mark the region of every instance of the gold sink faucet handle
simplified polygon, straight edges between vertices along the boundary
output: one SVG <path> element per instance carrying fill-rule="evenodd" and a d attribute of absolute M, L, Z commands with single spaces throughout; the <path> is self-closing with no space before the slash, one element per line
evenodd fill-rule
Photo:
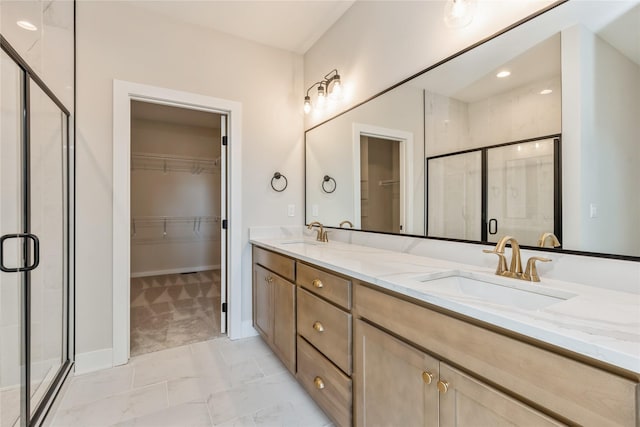
<path fill-rule="evenodd" d="M 320 222 L 316 221 L 310 223 L 307 227 L 310 231 L 315 226 L 319 227 L 318 228 L 317 233 L 316 240 L 322 242 L 328 242 L 328 238 L 327 231 L 324 230 L 323 226 Z"/>
<path fill-rule="evenodd" d="M 343 228 L 343 225 L 349 225 L 350 228 L 352 228 L 354 227 L 352 222 L 348 220 L 344 220 L 339 224 L 339 228 Z"/>
<path fill-rule="evenodd" d="M 541 234 L 540 238 L 538 240 L 538 246 L 540 247 L 544 247 L 548 239 L 550 239 L 552 247 L 558 247 L 562 246 L 555 234 L 550 232 L 546 232 Z"/>
<path fill-rule="evenodd" d="M 540 282 L 540 278 L 537 271 L 536 265 L 536 261 L 545 262 L 551 262 L 551 259 L 542 257 L 533 256 L 528 259 L 523 277 L 525 280 L 529 280 L 533 282 Z"/>
<path fill-rule="evenodd" d="M 489 253 L 496 254 L 499 258 L 498 266 L 497 267 L 495 275 L 503 275 L 504 272 L 507 271 L 507 262 L 504 253 L 498 252 L 498 251 L 486 249 L 482 251 L 485 253 Z"/>

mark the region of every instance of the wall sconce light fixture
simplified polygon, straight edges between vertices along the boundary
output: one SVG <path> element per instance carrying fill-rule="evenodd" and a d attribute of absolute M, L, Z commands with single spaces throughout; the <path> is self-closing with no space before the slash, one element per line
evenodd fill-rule
<path fill-rule="evenodd" d="M 444 20 L 447 26 L 451 28 L 461 28 L 466 26 L 471 23 L 474 17 L 476 5 L 476 0 L 447 0 L 445 4 L 444 13 Z"/>
<path fill-rule="evenodd" d="M 313 107 L 309 93 L 313 88 L 317 86 L 317 97 L 315 107 L 322 109 L 325 105 L 328 97 L 334 100 L 340 99 L 342 95 L 342 83 L 337 69 L 335 69 L 326 74 L 323 80 L 315 83 L 307 89 L 304 101 L 304 110 L 305 114 L 310 113 Z"/>

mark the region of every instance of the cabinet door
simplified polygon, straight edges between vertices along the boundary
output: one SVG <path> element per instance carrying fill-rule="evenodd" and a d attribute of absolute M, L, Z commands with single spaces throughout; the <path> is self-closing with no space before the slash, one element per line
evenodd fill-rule
<path fill-rule="evenodd" d="M 356 426 L 438 426 L 438 392 L 436 386 L 439 362 L 435 359 L 380 330 L 358 319 L 355 323 L 354 387 L 355 397 L 354 417 Z"/>
<path fill-rule="evenodd" d="M 440 379 L 437 384 L 440 391 L 440 423 L 441 427 L 464 426 L 553 426 L 564 425 L 520 402 L 465 374 L 446 364 L 440 362 Z"/>
<path fill-rule="evenodd" d="M 272 297 L 273 299 L 272 284 L 275 279 L 273 274 L 258 265 L 254 264 L 253 297 L 253 302 L 254 326 L 267 342 L 271 342 L 272 338 L 273 324 L 273 315 L 272 317 L 273 308 Z"/>
<path fill-rule="evenodd" d="M 283 362 L 292 373 L 295 373 L 295 338 L 296 333 L 295 328 L 295 285 L 275 275 L 272 283 L 273 289 L 273 315 L 274 319 L 273 338 L 273 346 Z"/>

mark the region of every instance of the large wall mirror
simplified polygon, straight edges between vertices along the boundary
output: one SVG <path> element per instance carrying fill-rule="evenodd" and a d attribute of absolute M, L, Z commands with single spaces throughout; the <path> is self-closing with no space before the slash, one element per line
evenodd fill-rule
<path fill-rule="evenodd" d="M 306 222 L 318 221 L 332 228 L 349 221 L 355 229 L 454 240 L 493 243 L 506 234 L 515 235 L 524 246 L 540 246 L 540 237 L 548 232 L 558 236 L 557 249 L 640 260 L 640 20 L 640 1 L 603 2 L 570 0 L 448 60 L 346 112 L 306 131 Z M 545 243 L 554 246 L 553 238 Z"/>

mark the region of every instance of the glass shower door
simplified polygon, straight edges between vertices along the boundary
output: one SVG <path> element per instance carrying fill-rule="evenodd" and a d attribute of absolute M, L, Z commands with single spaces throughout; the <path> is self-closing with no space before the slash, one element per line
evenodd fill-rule
<path fill-rule="evenodd" d="M 30 191 L 29 218 L 31 232 L 40 238 L 40 266 L 31 272 L 29 280 L 31 309 L 30 330 L 30 379 L 31 409 L 33 413 L 40 404 L 67 358 L 66 349 L 66 296 L 67 270 L 66 225 L 66 208 L 67 194 L 65 184 L 67 164 L 66 152 L 67 130 L 67 117 L 60 109 L 38 85 L 30 80 L 29 89 L 30 132 L 29 153 L 29 187 Z"/>
<path fill-rule="evenodd" d="M 557 232 L 555 225 L 555 172 L 554 138 L 514 144 L 507 146 L 489 149 L 487 155 L 487 197 L 488 241 L 494 243 L 504 235 L 516 236 L 520 244 L 536 246 L 540 235 L 545 232 Z"/>
<path fill-rule="evenodd" d="M 24 239 L 16 238 L 8 238 L 2 242 L 2 262 L 3 270 L 0 274 L 0 426 L 22 425 L 22 413 L 25 407 L 24 396 L 24 381 L 25 371 L 23 338 L 24 334 L 23 317 L 25 272 L 5 272 L 4 268 L 14 268 L 24 265 L 23 254 Z M 24 86 L 24 74 L 15 62 L 3 52 L 0 52 L 0 131 L 0 236 L 11 236 L 24 230 L 22 211 L 23 203 L 22 157 L 23 142 L 23 111 L 22 94 Z"/>

